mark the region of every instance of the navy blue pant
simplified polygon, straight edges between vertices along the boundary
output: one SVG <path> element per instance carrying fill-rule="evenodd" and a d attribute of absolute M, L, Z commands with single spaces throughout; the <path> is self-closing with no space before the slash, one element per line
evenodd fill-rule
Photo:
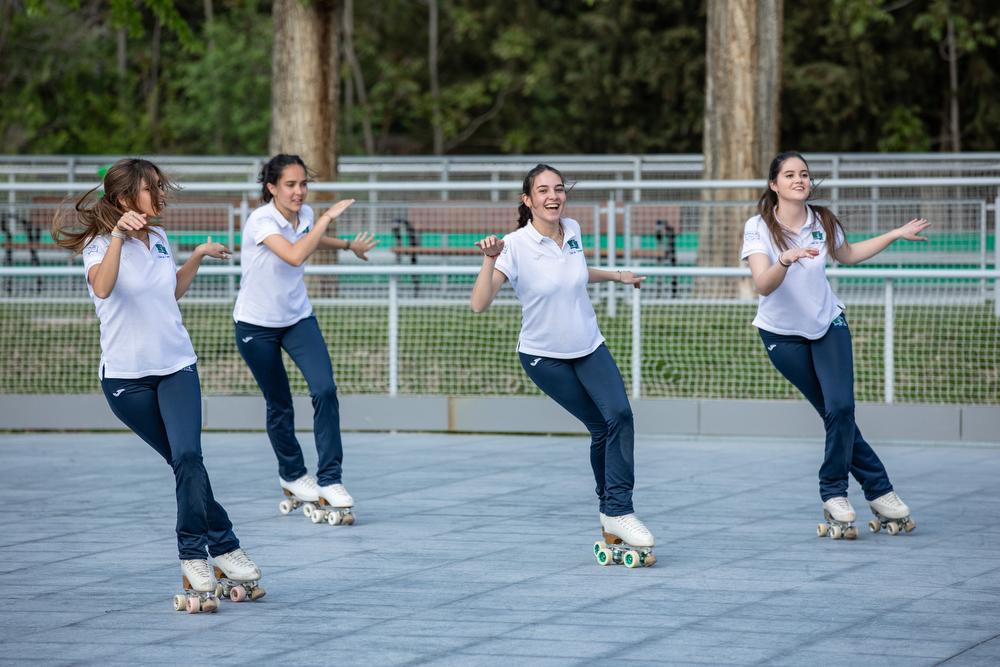
<path fill-rule="evenodd" d="M 583 423 L 591 434 L 590 459 L 596 483 L 596 492 L 600 500 L 600 511 L 609 516 L 618 516 L 633 513 L 632 496 L 634 485 L 634 437 L 633 416 L 620 372 L 606 345 L 602 345 L 589 355 L 574 359 L 561 359 L 535 356 L 519 353 L 521 364 L 530 378 L 541 390 Z"/>
<path fill-rule="evenodd" d="M 113 413 L 171 465 L 175 478 L 177 513 L 176 527 L 179 557 L 183 560 L 206 558 L 206 545 L 210 555 L 217 556 L 239 548 L 239 543 L 225 509 L 215 500 L 203 462 L 200 442 L 202 417 L 200 385 L 196 366 L 192 365 L 167 376 L 151 376 L 135 379 L 102 379 L 101 386 Z"/>
<path fill-rule="evenodd" d="M 288 327 L 274 328 L 239 322 L 235 324 L 236 344 L 259 386 L 266 401 L 266 429 L 279 464 L 279 474 L 285 481 L 294 481 L 307 472 L 300 444 L 295 436 L 292 394 L 282 358 L 282 349 L 286 350 L 304 376 L 308 386 L 314 410 L 314 435 L 318 456 L 317 480 L 321 486 L 341 483 L 343 453 L 340 427 L 339 404 L 329 353 L 315 317 L 310 316 Z"/>
<path fill-rule="evenodd" d="M 852 340 L 846 317 L 842 315 L 836 318 L 824 336 L 814 341 L 800 336 L 775 334 L 761 329 L 759 333 L 772 363 L 806 398 L 823 418 L 826 434 L 824 461 L 818 472 L 821 500 L 847 495 L 849 473 L 861 484 L 866 500 L 872 500 L 892 490 L 885 467 L 862 435 L 855 422 L 855 412 Z"/>

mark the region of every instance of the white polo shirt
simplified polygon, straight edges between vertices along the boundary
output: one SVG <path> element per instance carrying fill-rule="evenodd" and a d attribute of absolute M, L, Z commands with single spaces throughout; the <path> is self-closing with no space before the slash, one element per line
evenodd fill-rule
<path fill-rule="evenodd" d="M 105 299 L 97 298 L 88 279 L 88 290 L 94 302 L 100 325 L 101 361 L 99 377 L 125 379 L 169 375 L 198 361 L 189 336 L 183 325 L 175 294 L 177 268 L 165 233 L 158 227 L 150 227 L 149 248 L 140 240 L 129 238 L 123 242 L 117 280 L 111 294 Z M 85 272 L 103 261 L 111 242 L 110 234 L 95 238 L 83 251 Z"/>
<path fill-rule="evenodd" d="M 771 294 L 759 296 L 758 310 L 752 325 L 770 332 L 785 335 L 796 335 L 815 340 L 825 335 L 833 320 L 844 311 L 844 306 L 834 293 L 826 276 L 827 248 L 825 234 L 819 218 L 807 205 L 807 220 L 797 237 L 789 239 L 789 247 L 812 247 L 820 251 L 816 257 L 801 259 L 788 268 L 781 284 Z M 777 261 L 779 252 L 763 219 L 758 215 L 748 220 L 745 225 L 741 259 L 747 259 L 752 253 L 766 254 L 772 263 Z M 835 248 L 842 247 L 844 240 L 842 234 L 838 231 Z"/>
<path fill-rule="evenodd" d="M 293 244 L 309 232 L 314 220 L 312 208 L 304 204 L 299 211 L 299 223 L 297 229 L 279 212 L 272 202 L 253 210 L 243 226 L 241 238 L 241 281 L 233 315 L 235 321 L 240 321 L 260 326 L 277 328 L 290 326 L 307 317 L 313 312 L 308 299 L 304 279 L 305 265 L 293 266 L 272 252 L 263 242 L 268 236 L 279 235 Z"/>
<path fill-rule="evenodd" d="M 519 337 L 518 352 L 546 357 L 572 359 L 588 355 L 604 342 L 587 289 L 589 274 L 584 252 L 579 224 L 574 219 L 563 218 L 564 240 L 561 248 L 551 239 L 539 233 L 531 223 L 503 237 L 504 248 L 494 267 L 508 278 L 522 306 L 522 325 Z"/>

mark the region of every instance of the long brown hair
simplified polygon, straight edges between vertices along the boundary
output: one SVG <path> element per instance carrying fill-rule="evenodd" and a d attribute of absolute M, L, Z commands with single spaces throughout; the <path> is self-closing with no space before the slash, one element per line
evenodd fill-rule
<path fill-rule="evenodd" d="M 808 164 L 803 156 L 795 151 L 785 151 L 777 155 L 770 164 L 768 175 L 768 186 L 758 201 L 757 208 L 759 214 L 767 226 L 773 243 L 778 247 L 779 253 L 788 249 L 790 233 L 779 223 L 775 212 L 778 204 L 777 193 L 770 188 L 770 184 L 776 181 L 785 161 L 792 158 L 798 158 L 805 164 L 808 171 Z M 829 257 L 836 259 L 836 244 L 838 232 L 847 244 L 843 225 L 832 211 L 825 207 L 810 204 L 809 206 L 819 218 L 825 235 L 825 241 Z M 811 198 L 814 190 L 810 174 L 810 185 L 809 198 Z"/>
<path fill-rule="evenodd" d="M 71 210 L 61 209 L 56 215 L 52 225 L 51 234 L 55 243 L 76 253 L 80 253 L 95 237 L 112 232 L 120 218 L 127 210 L 139 210 L 138 199 L 144 182 L 149 186 L 155 214 L 159 214 L 166 205 L 166 193 L 180 189 L 151 161 L 138 158 L 127 158 L 119 160 L 109 167 L 101 184 L 83 195 Z M 103 194 L 93 197 L 102 188 Z"/>

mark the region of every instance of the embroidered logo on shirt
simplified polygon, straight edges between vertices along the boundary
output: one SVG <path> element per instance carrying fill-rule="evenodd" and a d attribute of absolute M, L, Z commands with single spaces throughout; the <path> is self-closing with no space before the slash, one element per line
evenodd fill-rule
<path fill-rule="evenodd" d="M 165 247 L 161 243 L 157 243 L 156 242 L 155 247 L 161 256 L 168 256 L 169 254 Z"/>
<path fill-rule="evenodd" d="M 760 239 L 760 235 L 759 232 L 754 231 L 750 232 L 745 232 L 744 237 L 744 241 L 756 241 Z"/>
<path fill-rule="evenodd" d="M 813 231 L 812 234 L 812 238 L 818 240 L 822 240 L 824 239 L 824 235 L 822 231 Z"/>
<path fill-rule="evenodd" d="M 579 250 L 580 248 L 579 244 L 576 239 L 572 239 L 568 240 L 567 244 L 570 249 Z"/>

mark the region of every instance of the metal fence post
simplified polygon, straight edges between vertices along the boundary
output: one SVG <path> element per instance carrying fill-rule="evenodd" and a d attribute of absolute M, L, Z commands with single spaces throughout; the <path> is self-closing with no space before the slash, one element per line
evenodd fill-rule
<path fill-rule="evenodd" d="M 641 289 L 637 289 L 633 288 L 632 303 L 632 356 L 631 363 L 632 385 L 632 396 L 633 400 L 641 398 L 641 355 L 642 351 L 641 340 Z"/>
<path fill-rule="evenodd" d="M 607 245 L 607 265 L 609 269 L 614 269 L 617 263 L 616 258 L 617 251 L 616 244 L 616 200 L 612 198 L 608 200 L 607 209 L 607 232 L 608 236 Z M 608 294 L 607 298 L 608 316 L 612 318 L 616 316 L 616 283 L 608 282 Z"/>
<path fill-rule="evenodd" d="M 398 276 L 394 274 L 389 276 L 388 330 L 389 395 L 395 397 L 398 393 L 398 323 L 399 313 L 398 290 Z"/>
<path fill-rule="evenodd" d="M 885 301 L 884 306 L 885 311 L 884 338 L 884 401 L 888 404 L 894 403 L 894 306 L 893 283 L 892 278 L 885 278 L 885 284 L 884 297 Z"/>

